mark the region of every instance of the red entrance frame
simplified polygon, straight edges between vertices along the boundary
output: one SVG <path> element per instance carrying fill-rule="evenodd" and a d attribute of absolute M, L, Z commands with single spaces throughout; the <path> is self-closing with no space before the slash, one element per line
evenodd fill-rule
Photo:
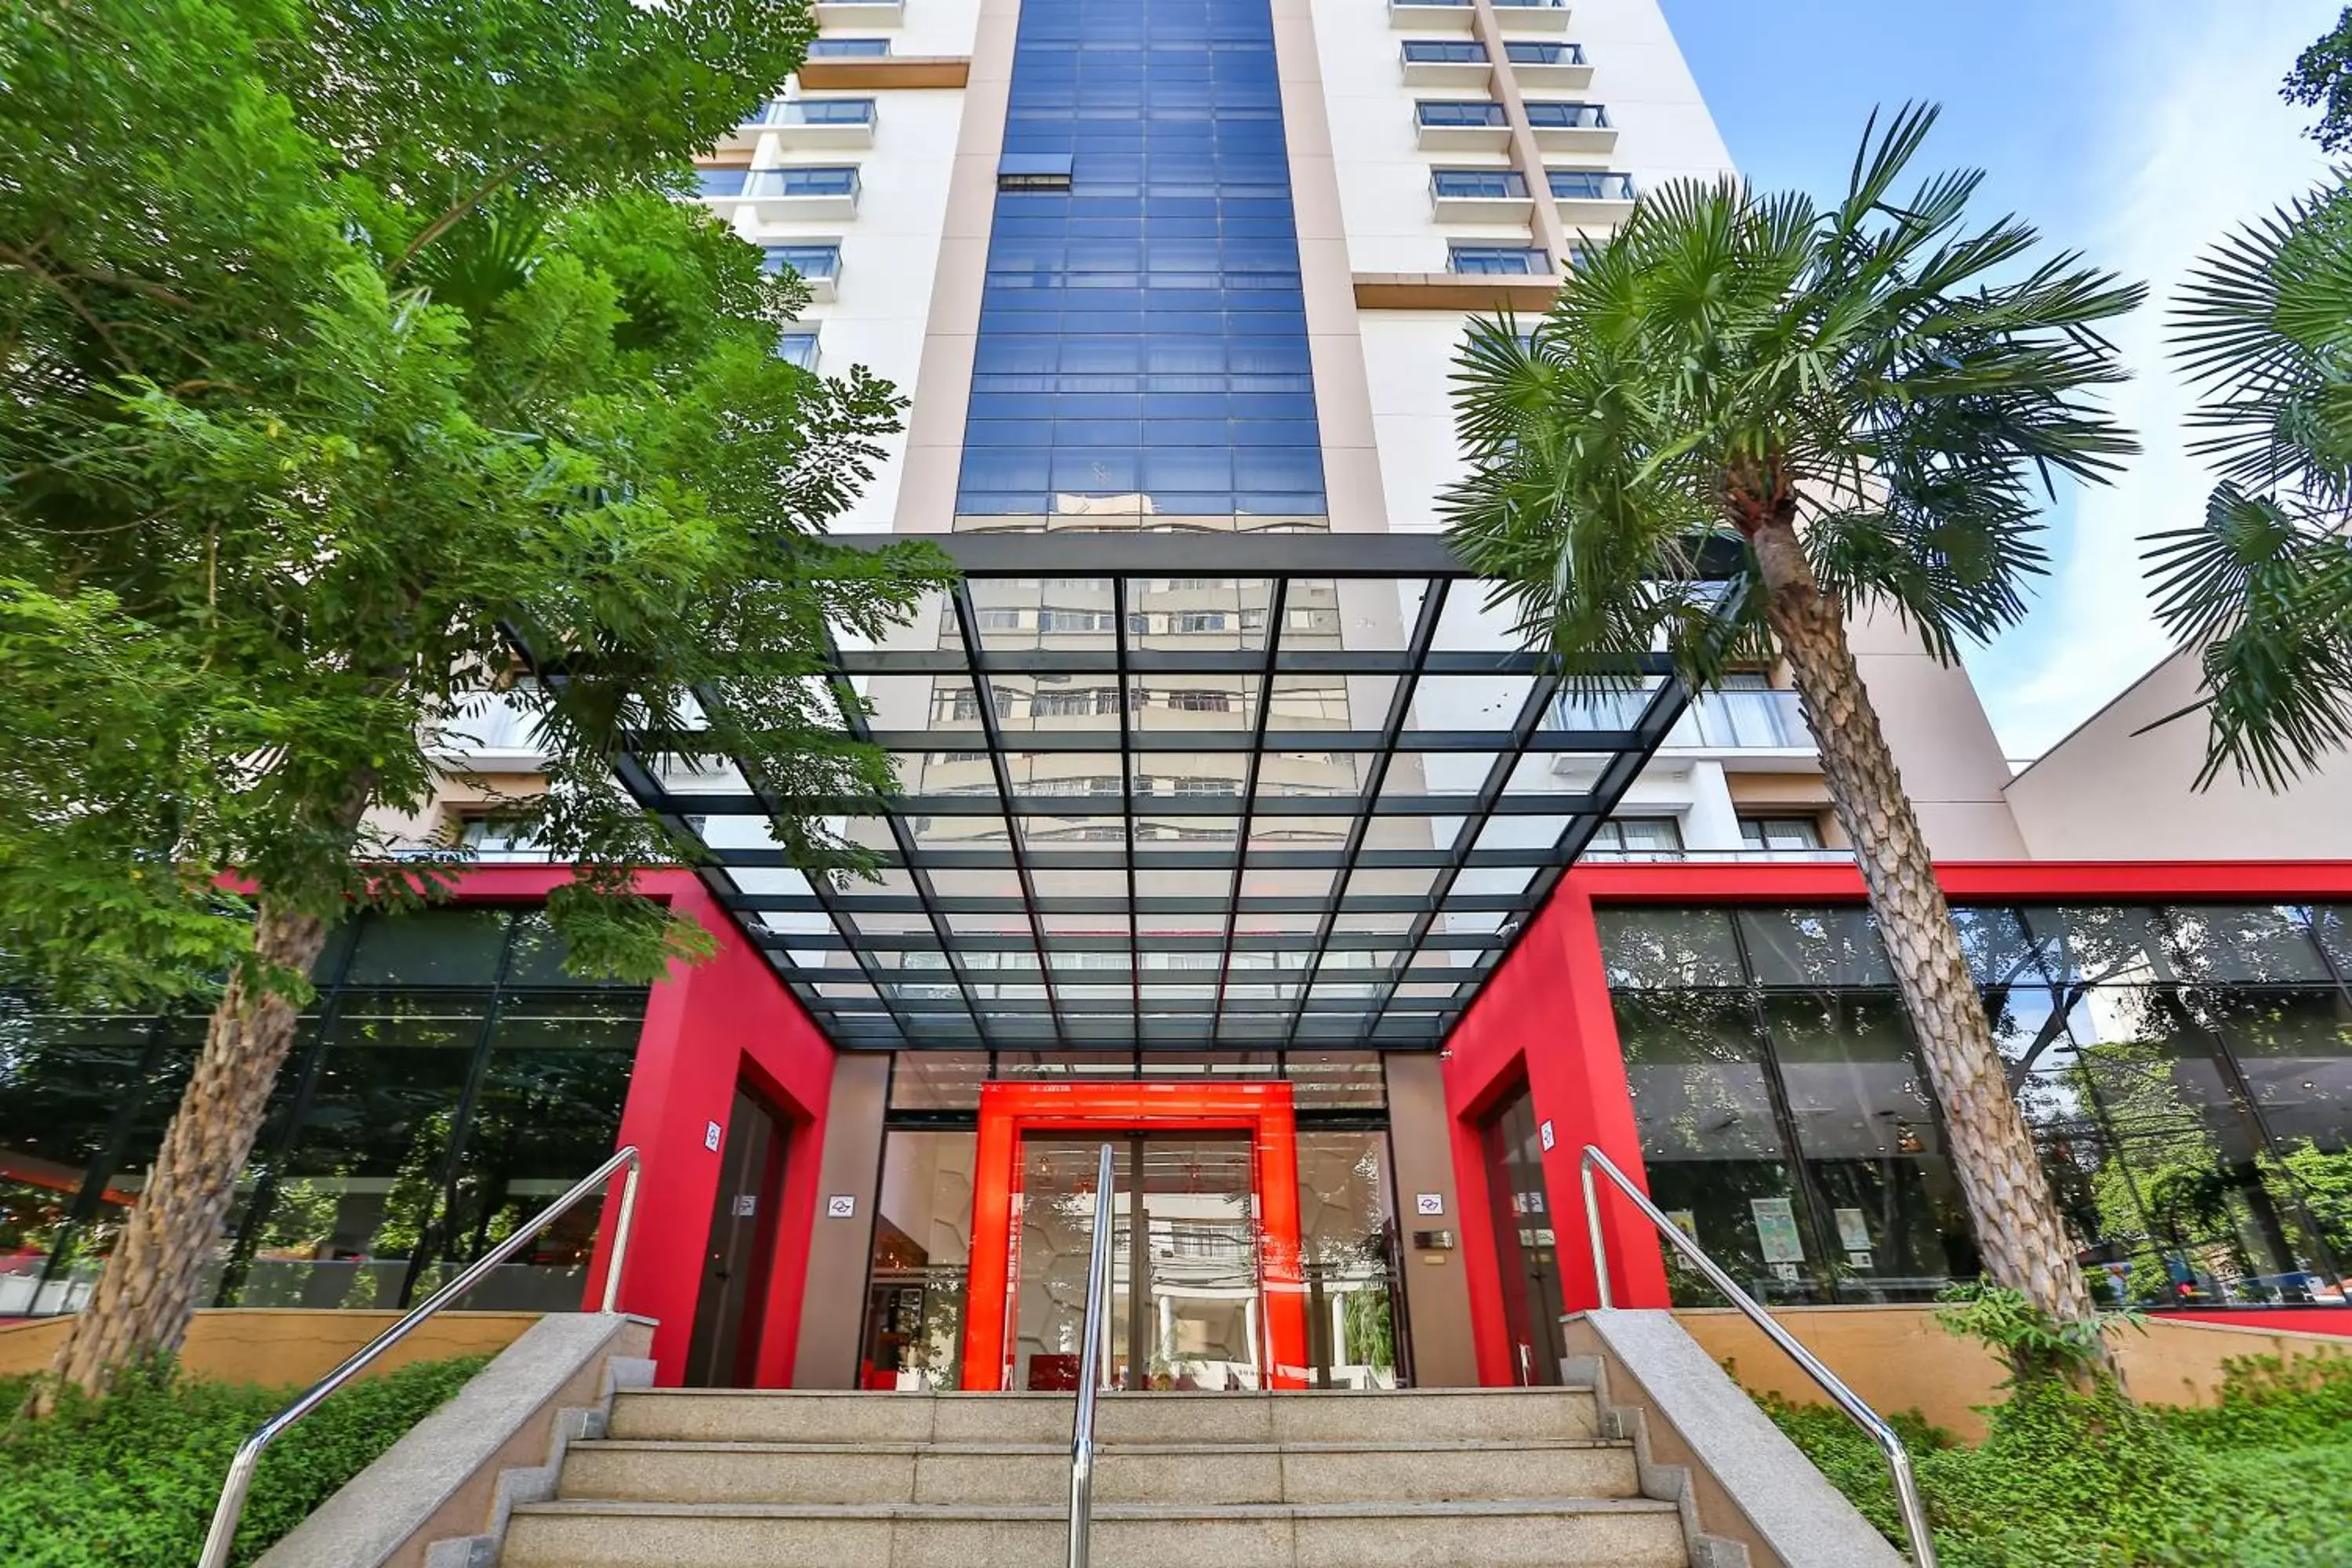
<path fill-rule="evenodd" d="M 1022 1138 L 1030 1132 L 1244 1131 L 1252 1140 L 1260 1222 L 1260 1266 L 1267 1338 L 1267 1388 L 1307 1387 L 1306 1306 L 1302 1268 L 1297 1144 L 1291 1084 L 1276 1083 L 989 1083 L 982 1086 L 979 1118 L 962 1387 L 991 1392 L 1010 1387 L 1013 1359 L 1007 1330 L 1011 1310 L 1013 1198 L 1019 1184 Z"/>

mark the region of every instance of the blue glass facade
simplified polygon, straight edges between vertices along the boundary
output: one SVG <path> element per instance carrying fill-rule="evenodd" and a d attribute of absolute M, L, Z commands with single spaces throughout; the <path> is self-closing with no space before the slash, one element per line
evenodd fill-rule
<path fill-rule="evenodd" d="M 963 518 L 1192 520 L 1252 528 L 1324 521 L 1327 509 L 1268 0 L 1025 0 L 1020 17 L 1004 148 L 1007 163 L 1020 171 L 1069 159 L 1067 189 L 1003 181 L 996 199 L 957 510 Z"/>

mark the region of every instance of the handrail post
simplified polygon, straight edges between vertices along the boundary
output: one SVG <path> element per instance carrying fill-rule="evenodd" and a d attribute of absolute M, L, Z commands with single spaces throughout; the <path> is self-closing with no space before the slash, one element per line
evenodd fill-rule
<path fill-rule="evenodd" d="M 624 1146 L 596 1169 L 419 1306 L 374 1337 L 247 1436 L 233 1457 L 196 1568 L 227 1568 L 234 1539 L 261 1454 L 277 1437 L 373 1361 L 533 1241 L 547 1226 L 607 1184 L 614 1172 L 626 1169 L 602 1310 L 614 1311 L 621 1266 L 625 1260 L 642 1159 L 635 1146 Z"/>
<path fill-rule="evenodd" d="M 1066 1568 L 1088 1568 L 1090 1547 L 1091 1492 L 1095 1452 L 1094 1427 L 1099 1389 L 1109 1383 L 1112 1341 L 1109 1311 L 1112 1194 L 1114 1148 L 1107 1143 L 1100 1147 L 1087 1288 L 1078 1360 L 1079 1377 L 1073 1428 Z"/>
<path fill-rule="evenodd" d="M 1929 1521 L 1906 1449 L 1894 1428 L 1764 1310 L 1680 1226 L 1674 1224 L 1598 1147 L 1587 1144 L 1582 1151 L 1580 1172 L 1601 1308 L 1611 1307 L 1595 1170 L 1599 1170 L 1678 1252 L 1780 1349 L 1791 1357 L 1874 1442 L 1887 1463 L 1916 1568 L 1937 1568 L 1937 1561 Z"/>

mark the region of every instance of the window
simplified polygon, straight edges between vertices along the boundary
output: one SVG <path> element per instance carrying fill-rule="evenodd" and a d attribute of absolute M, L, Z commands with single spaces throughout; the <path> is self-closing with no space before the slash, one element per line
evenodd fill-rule
<path fill-rule="evenodd" d="M 806 279 L 829 279 L 838 277 L 840 266 L 840 248 L 838 244 L 788 244 L 764 246 L 763 271 L 779 273 L 788 269 Z"/>
<path fill-rule="evenodd" d="M 788 330 L 780 334 L 777 350 L 778 356 L 804 370 L 815 370 L 818 358 L 818 331 L 805 330 Z"/>
<path fill-rule="evenodd" d="M 1031 698 L 1031 713 L 1037 717 L 1092 714 L 1096 710 L 1095 693 L 1087 689 L 1052 691 L 1036 690 Z M 1076 781 L 1039 781 L 1029 787 L 1035 793 L 1053 793 L 1047 786 L 1053 783 L 1068 783 Z"/>
<path fill-rule="evenodd" d="M 1526 197 L 1528 193 L 1525 177 L 1514 170 L 1438 169 L 1432 173 L 1433 194 L 1441 198 L 1473 199 L 1503 199 Z"/>
<path fill-rule="evenodd" d="M 1801 816 L 1741 816 L 1738 818 L 1745 848 L 1759 851 L 1816 851 L 1824 847 L 1817 817 Z"/>
<path fill-rule="evenodd" d="M 1547 170 L 1549 193 L 1557 199 L 1628 201 L 1635 200 L 1635 192 L 1631 175 L 1622 173 L 1558 170 Z"/>
<path fill-rule="evenodd" d="M 805 197 L 855 195 L 859 188 L 858 170 L 853 166 L 804 166 L 753 171 L 744 194 L 752 197 Z"/>
<path fill-rule="evenodd" d="M 1548 253 L 1539 247 L 1457 244 L 1448 247 L 1448 270 L 1459 274 L 1480 275 L 1544 275 L 1549 271 Z"/>
<path fill-rule="evenodd" d="M 534 860 L 545 858 L 545 853 L 523 826 L 499 821 L 487 815 L 466 817 L 458 826 L 457 845 L 470 852 L 472 858 L 483 860 Z"/>
<path fill-rule="evenodd" d="M 698 194 L 705 199 L 733 197 L 743 195 L 750 171 L 740 167 L 726 168 L 705 168 L 697 170 Z"/>
<path fill-rule="evenodd" d="M 1604 106 L 1580 102 L 1548 102 L 1529 101 L 1525 106 L 1530 126 L 1536 129 L 1601 129 L 1609 127 L 1610 123 Z"/>
<path fill-rule="evenodd" d="M 1408 40 L 1402 44 L 1402 58 L 1407 63 L 1485 65 L 1489 61 L 1484 45 L 1475 42 L 1442 40 Z"/>
<path fill-rule="evenodd" d="M 1039 610 L 1037 618 L 1038 629 L 1041 633 L 1067 633 L 1108 632 L 1116 629 L 1117 622 L 1114 612 L 1047 608 Z"/>
<path fill-rule="evenodd" d="M 1188 611 L 1179 613 L 1171 617 L 1172 632 L 1195 634 L 1221 632 L 1227 628 L 1227 620 L 1223 612 L 1209 611 Z"/>
<path fill-rule="evenodd" d="M 1166 705 L 1171 710 L 1204 712 L 1228 712 L 1234 710 L 1234 693 L 1223 690 L 1178 689 L 1166 693 Z"/>
<path fill-rule="evenodd" d="M 1431 128 L 1504 128 L 1507 124 L 1505 111 L 1499 104 L 1487 101 L 1421 100 L 1416 103 L 1417 123 Z"/>
<path fill-rule="evenodd" d="M 997 184 L 1000 192 L 1066 192 L 1071 190 L 1075 158 L 1067 153 L 1008 153 L 1000 158 Z"/>
<path fill-rule="evenodd" d="M 811 60 L 887 58 L 891 52 L 891 41 L 886 37 L 820 37 L 811 41 L 805 57 Z"/>
<path fill-rule="evenodd" d="M 1636 859 L 1677 859 L 1684 847 L 1676 820 L 1671 817 L 1612 818 L 1599 825 L 1587 850 L 1609 858 Z"/>
<path fill-rule="evenodd" d="M 782 101 L 772 107 L 778 110 L 776 123 L 809 125 L 870 125 L 876 118 L 876 100 L 869 99 L 803 99 Z"/>
<path fill-rule="evenodd" d="M 1509 41 L 1505 44 L 1506 58 L 1511 64 L 1542 66 L 1581 65 L 1586 63 L 1586 58 L 1580 45 L 1571 43 Z"/>

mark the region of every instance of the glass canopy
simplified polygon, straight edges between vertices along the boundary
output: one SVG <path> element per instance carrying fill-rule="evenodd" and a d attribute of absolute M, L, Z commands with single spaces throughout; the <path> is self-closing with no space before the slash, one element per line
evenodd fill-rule
<path fill-rule="evenodd" d="M 833 679 L 850 728 L 891 752 L 902 792 L 875 815 L 833 815 L 834 830 L 878 852 L 879 880 L 835 883 L 794 870 L 767 828 L 770 805 L 732 770 L 684 774 L 646 756 L 622 770 L 641 803 L 703 842 L 705 879 L 831 1037 L 843 1047 L 1271 1049 L 1339 1045 L 1435 1049 L 1681 712 L 1685 693 L 1655 654 L 1627 657 L 1624 690 L 1569 692 L 1433 535 L 1023 532 L 941 536 L 964 577 L 886 646 L 840 647 Z"/>

